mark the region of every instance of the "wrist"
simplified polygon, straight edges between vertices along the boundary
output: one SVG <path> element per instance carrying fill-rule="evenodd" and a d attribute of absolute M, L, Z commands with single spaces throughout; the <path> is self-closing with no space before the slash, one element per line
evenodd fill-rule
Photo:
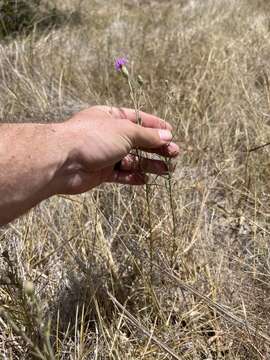
<path fill-rule="evenodd" d="M 60 194 L 69 193 L 69 187 L 70 179 L 79 172 L 82 168 L 81 162 L 79 160 L 79 138 L 77 134 L 76 128 L 68 122 L 63 122 L 65 123 L 54 124 L 53 127 L 56 135 L 55 140 L 57 143 L 57 153 L 54 176 L 53 177 L 51 189 L 52 195 Z"/>
<path fill-rule="evenodd" d="M 41 147 L 43 154 L 40 154 L 41 160 L 45 166 L 44 173 L 44 186 L 43 197 L 46 198 L 58 194 L 61 190 L 61 184 L 63 177 L 64 170 L 68 161 L 70 150 L 70 143 L 67 139 L 67 134 L 65 124 L 59 123 L 54 123 L 52 124 L 43 124 L 43 138 L 46 145 Z"/>

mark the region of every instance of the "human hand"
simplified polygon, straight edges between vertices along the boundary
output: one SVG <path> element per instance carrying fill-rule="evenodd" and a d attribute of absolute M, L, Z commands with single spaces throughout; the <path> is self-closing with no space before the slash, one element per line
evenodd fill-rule
<path fill-rule="evenodd" d="M 144 158 L 139 159 L 129 152 L 136 149 L 169 157 L 176 157 L 179 152 L 178 146 L 172 142 L 171 125 L 164 121 L 152 115 L 140 112 L 142 126 L 136 124 L 136 116 L 135 111 L 131 109 L 102 106 L 95 106 L 76 114 L 72 119 L 61 125 L 65 134 L 65 141 L 68 151 L 67 159 L 60 173 L 60 179 L 57 193 L 76 194 L 85 192 L 105 182 L 110 182 L 133 185 L 144 185 L 147 181 L 147 173 L 162 175 L 167 174 L 169 170 L 164 161 Z"/>

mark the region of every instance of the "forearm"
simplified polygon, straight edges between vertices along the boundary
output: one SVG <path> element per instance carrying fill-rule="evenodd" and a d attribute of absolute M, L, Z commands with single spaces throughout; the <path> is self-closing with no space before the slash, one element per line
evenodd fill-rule
<path fill-rule="evenodd" d="M 0 225 L 3 225 L 21 215 L 41 201 L 57 193 L 57 177 L 67 159 L 67 152 L 63 129 L 62 125 L 54 124 L 2 124 L 0 127 L 0 164 L 1 168 L 0 175 Z"/>
<path fill-rule="evenodd" d="M 135 110 L 101 107 L 96 106 L 76 114 L 70 120 L 60 124 L 0 124 L 0 226 L 5 224 L 22 214 L 43 200 L 55 194 L 79 194 L 87 191 L 105 182 L 113 182 L 130 185 L 143 185 L 148 180 L 142 173 L 149 173 L 160 175 L 167 173 L 168 167 L 164 162 L 145 158 L 141 160 L 133 156 L 129 157 L 131 151 L 137 149 L 156 153 L 163 156 L 174 157 L 179 153 L 178 145 L 171 143 L 172 137 L 171 126 L 163 120 L 142 112 L 142 126 L 136 124 Z M 121 160 L 120 169 L 114 166 Z"/>

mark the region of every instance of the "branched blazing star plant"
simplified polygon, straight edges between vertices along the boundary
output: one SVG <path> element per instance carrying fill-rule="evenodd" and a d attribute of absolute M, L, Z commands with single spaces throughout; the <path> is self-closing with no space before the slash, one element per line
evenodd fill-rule
<path fill-rule="evenodd" d="M 140 111 L 143 106 L 143 100 L 145 100 L 145 94 L 143 88 L 144 83 L 143 78 L 139 75 L 135 76 L 130 74 L 128 67 L 128 61 L 126 57 L 120 57 L 115 60 L 115 67 L 116 71 L 120 73 L 127 81 L 129 88 L 130 92 L 130 96 L 135 110 L 136 116 L 136 123 L 141 126 L 141 122 Z M 153 231 L 152 217 L 151 204 L 151 184 L 145 184 L 145 194 L 147 206 L 148 227 L 149 235 L 149 242 L 150 264 L 150 276 L 152 279 L 153 269 L 154 242 Z M 167 181 L 168 183 L 166 187 L 169 189 L 169 196 L 172 215 L 173 229 L 173 247 L 171 259 L 172 260 L 175 254 L 176 248 L 175 219 L 175 215 L 173 207 L 172 194 L 172 181 L 170 173 Z M 141 154 L 138 149 L 136 153 L 138 158 L 139 163 L 140 165 Z M 168 167 L 169 169 L 171 164 L 167 162 Z"/>
<path fill-rule="evenodd" d="M 115 64 L 115 69 L 123 75 L 127 80 L 130 92 L 130 96 L 135 110 L 136 116 L 136 123 L 141 125 L 140 110 L 142 106 L 143 90 L 142 88 L 143 84 L 143 80 L 141 76 L 138 76 L 136 80 L 133 76 L 131 76 L 128 70 L 127 66 L 128 60 L 124 57 L 116 59 Z M 147 208 L 148 223 L 149 237 L 149 242 L 150 264 L 150 277 L 152 277 L 152 273 L 153 271 L 152 267 L 153 261 L 153 230 L 151 213 L 150 194 L 150 185 L 146 183 L 145 189 Z M 137 149 L 137 156 L 139 160 L 140 165 L 141 154 Z"/>

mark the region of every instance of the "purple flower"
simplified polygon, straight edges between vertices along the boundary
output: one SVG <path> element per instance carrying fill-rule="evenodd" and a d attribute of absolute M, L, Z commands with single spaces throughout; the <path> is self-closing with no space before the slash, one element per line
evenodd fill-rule
<path fill-rule="evenodd" d="M 126 65 L 128 61 L 127 59 L 123 57 L 124 58 L 117 58 L 115 62 L 115 68 L 117 71 L 121 71 L 123 66 L 125 66 Z"/>

